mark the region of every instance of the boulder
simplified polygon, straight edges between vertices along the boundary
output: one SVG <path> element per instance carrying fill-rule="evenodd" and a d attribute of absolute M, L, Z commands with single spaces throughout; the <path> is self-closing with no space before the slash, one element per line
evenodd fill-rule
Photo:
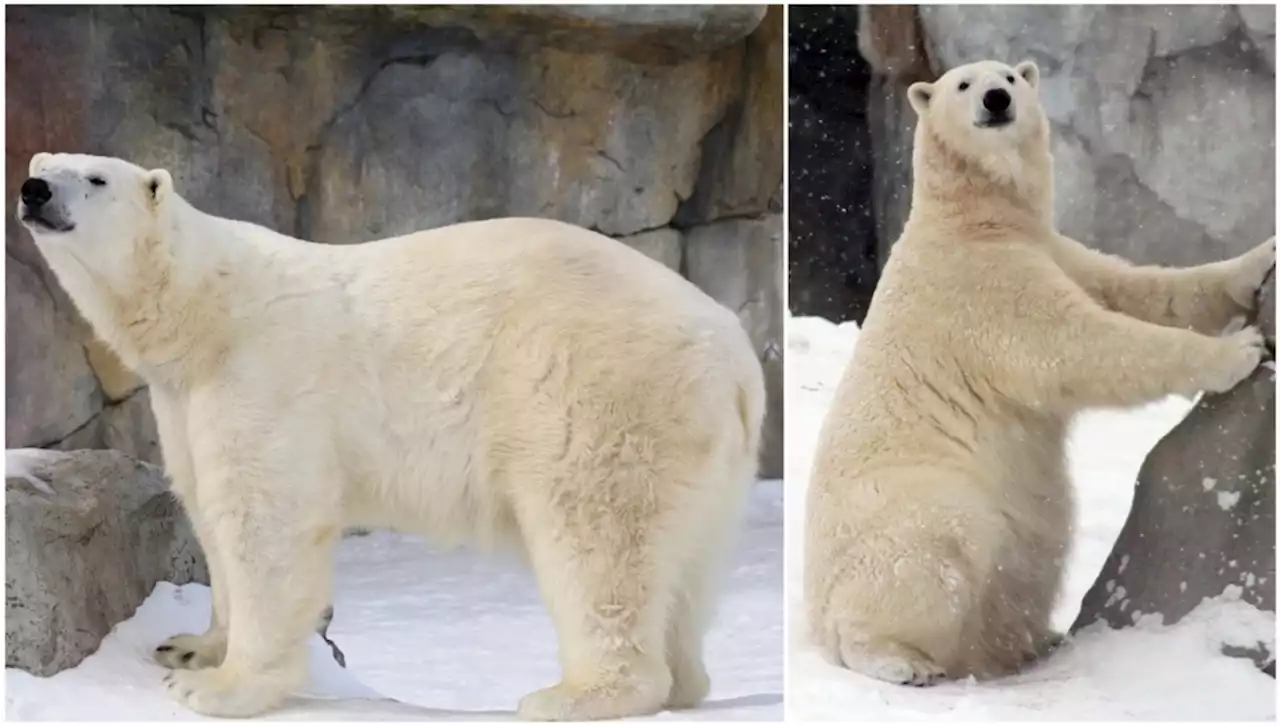
<path fill-rule="evenodd" d="M 16 667 L 43 677 L 75 666 L 93 652 L 116 624 L 130 617 L 159 582 L 209 582 L 199 545 L 183 512 L 158 468 L 112 451 L 63 452 L 27 449 L 6 451 L 6 667 Z"/>
<path fill-rule="evenodd" d="M 1273 359 L 1228 393 L 1203 396 L 1189 413 L 1149 454 L 1139 473 L 1131 512 L 1098 578 L 1084 598 L 1073 632 L 1101 620 L 1116 628 L 1132 625 L 1140 614 L 1161 614 L 1166 625 L 1177 622 L 1205 599 L 1233 593 L 1258 608 L 1275 613 L 1276 423 L 1275 363 Z M 1275 282 L 1273 273 L 1263 296 L 1259 323 L 1275 349 Z M 1273 666 L 1275 655 L 1262 648 L 1230 653 L 1252 658 L 1260 667 Z"/>
<path fill-rule="evenodd" d="M 767 215 L 759 218 L 729 220 L 691 229 L 687 234 L 686 261 L 688 278 L 719 302 L 736 312 L 749 334 L 764 368 L 769 397 L 761 461 L 761 476 L 767 478 L 782 477 L 783 428 L 782 374 L 783 370 L 783 307 L 785 279 L 782 262 L 783 250 L 782 219 L 780 215 Z"/>

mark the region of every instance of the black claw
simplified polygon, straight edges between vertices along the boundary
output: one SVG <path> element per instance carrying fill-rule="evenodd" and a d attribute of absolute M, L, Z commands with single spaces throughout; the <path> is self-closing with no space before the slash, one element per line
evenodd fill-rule
<path fill-rule="evenodd" d="M 193 658 L 195 654 L 192 650 L 183 654 L 180 659 L 184 664 L 190 662 Z"/>

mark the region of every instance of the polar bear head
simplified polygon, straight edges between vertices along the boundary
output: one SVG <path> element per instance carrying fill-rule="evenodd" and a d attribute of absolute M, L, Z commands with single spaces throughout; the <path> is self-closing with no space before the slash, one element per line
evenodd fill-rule
<path fill-rule="evenodd" d="M 172 176 L 165 170 L 147 171 L 121 159 L 77 154 L 53 154 L 40 152 L 30 160 L 28 177 L 21 186 L 18 213 L 19 219 L 40 242 L 63 238 L 66 245 L 86 242 L 86 237 L 94 237 L 100 247 L 116 247 L 109 239 L 130 240 L 145 234 L 157 217 L 156 211 L 172 189 Z"/>
<path fill-rule="evenodd" d="M 17 212 L 19 220 L 30 231 L 43 255 L 73 297 L 79 297 L 81 277 L 88 277 L 118 293 L 128 290 L 138 271 L 139 254 L 157 239 L 166 201 L 172 196 L 173 182 L 167 170 L 146 170 L 118 158 L 73 154 L 50 154 L 41 152 L 32 157 L 27 178 L 21 186 Z"/>
<path fill-rule="evenodd" d="M 919 82 L 908 87 L 908 98 L 919 119 L 916 132 L 915 164 L 917 175 L 934 176 L 934 183 L 956 184 L 956 174 L 963 174 L 971 187 L 989 181 L 1030 192 L 1049 186 L 1051 174 L 1049 151 L 1049 123 L 1038 99 L 1039 71 L 1034 62 L 1025 61 L 1012 67 L 998 61 L 982 61 L 953 68 L 933 83 Z"/>
<path fill-rule="evenodd" d="M 171 176 L 166 170 L 146 170 L 120 159 L 85 155 L 38 153 L 30 160 L 28 177 L 21 186 L 16 216 L 30 232 L 40 252 L 78 308 L 100 334 L 110 337 L 116 320 L 173 280 L 167 267 L 171 242 L 172 210 L 177 203 Z"/>

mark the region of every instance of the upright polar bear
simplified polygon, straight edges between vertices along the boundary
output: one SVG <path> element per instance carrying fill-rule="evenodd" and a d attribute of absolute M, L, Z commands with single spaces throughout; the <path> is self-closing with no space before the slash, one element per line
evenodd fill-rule
<path fill-rule="evenodd" d="M 1036 97 L 1038 70 L 1033 63 L 980 62 L 952 69 L 935 82 L 911 85 L 908 98 L 919 117 L 914 149 L 914 185 L 911 214 L 888 260 L 854 354 L 827 415 L 815 458 L 807 507 L 805 597 L 812 634 L 830 658 L 856 671 L 890 682 L 923 685 L 942 677 L 989 677 L 1008 673 L 1056 644 L 1049 624 L 1070 539 L 1072 504 L 1063 446 L 1069 416 L 1083 408 L 1135 405 L 1168 395 L 1228 390 L 1256 368 L 1265 351 L 1256 329 L 1223 334 L 1233 319 L 1250 312 L 1257 289 L 1274 263 L 1274 237 L 1240 258 L 1186 269 L 1135 266 L 1084 247 L 1054 231 L 1049 126 Z"/>
<path fill-rule="evenodd" d="M 524 697 L 518 715 L 531 719 L 583 721 L 698 705 L 710 688 L 700 649 L 713 598 L 714 570 L 730 539 L 755 472 L 765 400 L 762 370 L 738 318 L 676 274 L 622 244 L 583 229 L 543 219 L 506 219 L 467 223 L 351 247 L 318 245 L 198 211 L 176 193 L 169 172 L 147 171 L 115 158 L 41 153 L 32 158 L 18 213 L 63 286 L 99 335 L 148 382 L 166 466 L 207 554 L 213 587 L 213 618 L 207 633 L 170 639 L 157 656 L 177 669 L 166 678 L 172 695 L 199 713 L 246 717 L 273 707 L 306 679 L 306 640 L 331 598 L 331 557 L 344 526 L 388 527 L 419 532 L 443 541 L 516 546 L 528 555 L 557 629 L 562 682 Z"/>

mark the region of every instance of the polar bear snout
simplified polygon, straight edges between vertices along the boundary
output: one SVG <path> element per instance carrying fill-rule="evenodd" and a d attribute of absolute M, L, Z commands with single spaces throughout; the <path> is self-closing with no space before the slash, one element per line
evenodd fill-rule
<path fill-rule="evenodd" d="M 983 106 L 989 113 L 1004 115 L 1008 110 L 1011 103 L 1011 96 L 1006 90 L 999 88 L 987 90 L 983 97 Z"/>
<path fill-rule="evenodd" d="M 41 207 L 52 198 L 52 190 L 48 183 L 42 179 L 33 177 L 26 180 L 21 187 L 21 197 L 23 202 L 30 208 L 37 208 Z"/>
<path fill-rule="evenodd" d="M 20 189 L 19 218 L 26 226 L 34 231 L 49 232 L 66 232 L 74 229 L 74 224 L 69 221 L 61 205 L 54 200 L 54 187 L 41 177 L 32 177 L 25 180 Z"/>
<path fill-rule="evenodd" d="M 1015 113 L 1012 96 L 1006 89 L 997 87 L 989 89 L 981 96 L 981 107 L 977 114 L 976 125 L 984 128 L 1005 126 L 1015 121 Z"/>

